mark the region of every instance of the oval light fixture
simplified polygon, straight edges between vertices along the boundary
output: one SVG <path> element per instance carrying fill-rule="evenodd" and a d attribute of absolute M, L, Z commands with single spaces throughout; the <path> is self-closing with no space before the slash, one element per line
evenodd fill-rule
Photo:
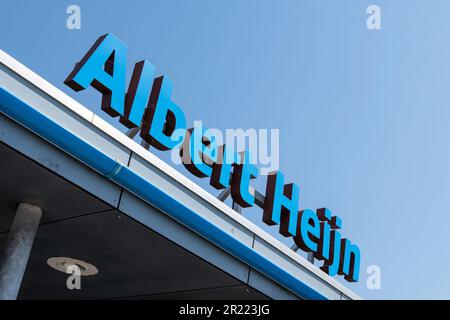
<path fill-rule="evenodd" d="M 68 270 L 69 267 L 74 266 L 78 267 L 80 271 L 80 276 L 92 276 L 98 274 L 98 269 L 93 265 L 84 261 L 67 257 L 52 257 L 47 260 L 47 264 L 52 268 L 58 271 L 65 273 L 72 274 Z"/>

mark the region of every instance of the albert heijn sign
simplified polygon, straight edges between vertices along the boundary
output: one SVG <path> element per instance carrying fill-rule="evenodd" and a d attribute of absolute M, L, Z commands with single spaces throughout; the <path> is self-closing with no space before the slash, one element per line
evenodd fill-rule
<path fill-rule="evenodd" d="M 255 200 L 250 189 L 251 180 L 258 177 L 259 171 L 249 160 L 248 152 L 234 154 L 224 145 L 217 145 L 213 137 L 205 136 L 204 132 L 195 132 L 197 127 L 188 129 L 185 116 L 180 106 L 171 100 L 172 84 L 167 76 L 159 76 L 155 78 L 155 67 L 145 59 L 135 64 L 130 83 L 126 90 L 126 66 L 127 46 L 112 34 L 106 34 L 98 39 L 64 82 L 75 91 L 80 91 L 92 86 L 102 94 L 101 109 L 112 117 L 119 117 L 119 122 L 128 128 L 140 127 L 140 137 L 152 146 L 162 151 L 180 148 L 181 160 L 188 171 L 200 178 L 209 178 L 212 186 L 217 189 L 230 188 L 232 199 L 242 207 L 254 206 Z M 279 224 L 279 232 L 286 237 L 292 237 L 297 246 L 305 251 L 314 253 L 315 258 L 323 261 L 322 270 L 331 276 L 338 274 L 343 275 L 347 281 L 358 281 L 360 264 L 360 251 L 357 245 L 342 237 L 339 230 L 342 226 L 342 220 L 325 207 L 314 211 L 309 209 L 299 210 L 299 187 L 294 183 L 285 184 L 285 177 L 279 170 L 268 174 L 262 220 L 270 226 Z"/>

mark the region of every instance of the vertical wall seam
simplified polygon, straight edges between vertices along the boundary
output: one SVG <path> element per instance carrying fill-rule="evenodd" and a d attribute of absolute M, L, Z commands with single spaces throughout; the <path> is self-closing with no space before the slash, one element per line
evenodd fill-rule
<path fill-rule="evenodd" d="M 120 187 L 120 192 L 118 201 L 116 209 L 117 208 L 119 211 L 120 204 L 122 199 L 123 191 L 124 193 L 124 188 L 122 187 Z M 126 167 L 129 167 L 133 153 L 133 151 L 130 151 L 129 158 L 127 162 Z"/>
<path fill-rule="evenodd" d="M 251 268 L 252 267 L 248 266 L 248 271 L 247 280 L 246 282 L 248 286 L 249 284 L 250 276 L 251 272 Z M 253 249 L 254 247 L 255 241 L 256 235 L 257 234 L 253 234 L 252 247 Z"/>

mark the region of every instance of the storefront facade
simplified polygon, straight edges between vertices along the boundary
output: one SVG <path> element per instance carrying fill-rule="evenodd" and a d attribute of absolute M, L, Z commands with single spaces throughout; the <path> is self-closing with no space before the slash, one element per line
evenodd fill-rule
<path fill-rule="evenodd" d="M 43 210 L 23 276 L 20 280 L 20 291 L 17 297 L 23 299 L 67 298 L 104 299 L 146 298 L 153 299 L 203 298 L 230 299 L 360 299 L 353 292 L 200 187 L 114 127 L 46 81 L 4 52 L 0 50 L 0 141 L 2 217 L 0 221 L 0 246 L 6 248 L 19 203 L 31 203 Z M 67 274 L 51 269 L 46 261 L 53 257 L 69 257 L 79 259 L 94 265 L 98 274 L 82 277 L 80 290 L 66 288 Z"/>

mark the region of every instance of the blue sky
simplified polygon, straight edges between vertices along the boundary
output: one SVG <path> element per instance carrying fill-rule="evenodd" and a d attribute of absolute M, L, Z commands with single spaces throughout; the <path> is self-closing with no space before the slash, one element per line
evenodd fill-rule
<path fill-rule="evenodd" d="M 366 298 L 450 298 L 450 278 L 442 268 L 450 263 L 450 216 L 448 212 L 450 193 L 450 24 L 448 17 L 450 1 L 391 0 L 291 1 L 235 0 L 97 1 L 4 1 L 0 12 L 1 48 L 58 87 L 112 123 L 100 110 L 100 96 L 93 88 L 77 94 L 63 84 L 65 78 L 97 38 L 104 33 L 112 32 L 128 45 L 128 73 L 136 61 L 147 59 L 157 67 L 158 72 L 169 76 L 174 82 L 173 98 L 184 110 L 189 124 L 198 119 L 213 128 L 280 128 L 280 167 L 287 179 L 298 184 L 301 190 L 300 207 L 305 208 L 327 207 L 343 219 L 343 234 L 361 247 L 362 254 L 361 281 L 347 286 Z M 82 15 L 82 30 L 67 30 L 65 9 L 71 4 L 80 5 Z M 366 9 L 372 3 L 381 7 L 382 30 L 370 31 L 366 28 Z M 382 290 L 366 289 L 366 267 L 373 264 L 380 265 L 382 273 Z M 244 215 L 288 244 L 274 228 L 261 224 L 262 212 L 258 209 L 244 210 Z M 265 178 L 257 182 L 257 189 L 264 190 Z M 186 174 L 202 186 L 206 183 Z M 164 160 L 169 157 L 157 152 Z"/>

